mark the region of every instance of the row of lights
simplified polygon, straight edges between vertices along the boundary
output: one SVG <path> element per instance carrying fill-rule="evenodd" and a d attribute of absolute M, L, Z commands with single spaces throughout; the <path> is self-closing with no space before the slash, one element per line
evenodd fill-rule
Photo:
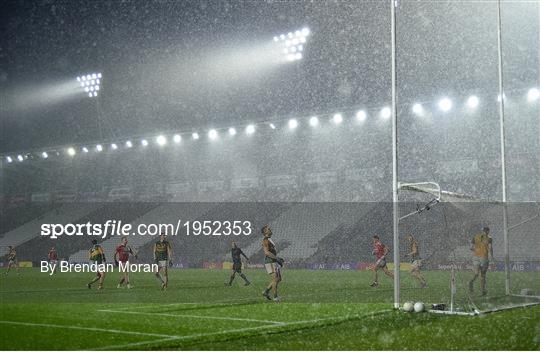
<path fill-rule="evenodd" d="M 451 110 L 453 106 L 452 100 L 448 98 L 444 98 L 438 101 L 438 108 L 443 112 L 447 112 Z M 532 103 L 540 98 L 540 91 L 536 88 L 531 88 L 527 94 L 527 100 Z M 478 107 L 480 103 L 479 97 L 472 95 L 466 101 L 466 106 L 470 109 L 474 109 Z M 391 107 L 383 107 L 379 112 L 379 117 L 384 120 L 389 119 L 392 114 Z M 368 115 L 365 110 L 360 110 L 355 113 L 354 117 L 356 121 L 362 123 L 367 119 Z M 412 112 L 418 115 L 423 115 L 425 111 L 423 106 L 419 103 L 412 104 Z M 333 124 L 338 125 L 344 121 L 343 115 L 339 113 L 335 113 L 330 119 Z M 155 138 L 155 143 L 159 146 L 165 146 L 168 142 L 167 136 L 160 135 Z M 294 118 L 288 120 L 287 127 L 291 130 L 296 129 L 299 125 L 299 121 Z M 313 116 L 308 119 L 309 125 L 314 128 L 320 125 L 320 121 L 317 116 Z M 215 129 L 210 129 L 207 135 L 210 140 L 215 140 L 219 138 L 219 132 Z M 255 133 L 256 129 L 256 124 L 250 124 L 245 127 L 244 133 L 248 135 Z M 182 140 L 181 134 L 174 134 L 172 140 L 175 144 L 179 144 Z M 66 151 L 67 155 L 74 156 L 78 153 L 74 147 L 69 147 Z M 146 139 L 140 139 L 140 147 L 147 147 L 151 143 Z M 230 127 L 226 132 L 231 136 L 235 136 L 237 132 L 236 128 Z M 197 132 L 193 132 L 191 135 L 192 140 L 199 140 L 201 135 Z M 119 145 L 115 143 L 111 143 L 109 149 L 113 151 L 119 149 Z M 97 152 L 102 152 L 104 149 L 103 145 L 97 144 L 94 149 Z M 135 145 L 129 140 L 124 143 L 125 148 L 131 148 Z M 265 124 L 273 130 L 277 129 L 275 123 L 266 123 Z M 49 156 L 47 152 L 42 152 L 41 157 L 46 160 Z M 16 158 L 20 162 L 24 161 L 25 157 L 19 154 Z M 87 147 L 82 147 L 80 152 L 87 153 L 90 151 Z M 5 160 L 9 163 L 14 161 L 13 157 L 7 156 Z"/>

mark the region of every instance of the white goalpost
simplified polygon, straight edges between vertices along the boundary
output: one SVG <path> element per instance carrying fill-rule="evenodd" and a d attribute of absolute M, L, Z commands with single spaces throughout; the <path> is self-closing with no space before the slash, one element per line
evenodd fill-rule
<path fill-rule="evenodd" d="M 391 30 L 391 84 L 392 106 L 392 189 L 393 214 L 394 276 L 394 308 L 399 308 L 401 304 L 401 280 L 400 273 L 401 269 L 400 246 L 400 222 L 404 221 L 429 209 L 434 206 L 443 202 L 458 204 L 462 202 L 484 202 L 486 201 L 462 194 L 442 190 L 438 183 L 434 182 L 399 183 L 398 176 L 398 141 L 397 118 L 396 31 L 396 10 L 399 4 L 397 0 L 390 0 Z M 503 235 L 504 267 L 504 296 L 509 297 L 523 298 L 526 302 L 505 304 L 495 304 L 491 307 L 481 308 L 476 306 L 470 296 L 468 298 L 473 308 L 467 312 L 455 309 L 455 299 L 457 291 L 456 276 L 456 269 L 452 266 L 450 283 L 450 310 L 431 310 L 436 313 L 473 315 L 511 308 L 540 304 L 540 296 L 536 295 L 520 294 L 513 293 L 511 289 L 510 247 L 508 235 L 509 230 L 515 229 L 528 223 L 540 216 L 540 207 L 537 214 L 516 224 L 508 226 L 508 217 L 505 130 L 504 96 L 502 48 L 501 15 L 501 0 L 497 0 L 497 38 L 498 60 L 498 81 L 499 101 L 498 108 L 499 114 L 501 177 L 502 199 L 496 204 L 502 208 L 502 222 L 501 231 Z M 400 216 L 399 211 L 399 191 L 409 191 L 429 195 L 433 197 L 430 201 L 412 211 Z"/>

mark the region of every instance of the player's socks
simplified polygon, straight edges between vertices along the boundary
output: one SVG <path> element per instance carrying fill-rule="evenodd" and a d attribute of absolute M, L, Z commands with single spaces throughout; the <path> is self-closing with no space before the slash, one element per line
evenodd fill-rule
<path fill-rule="evenodd" d="M 92 283 L 88 283 L 87 286 L 88 289 L 92 289 L 91 288 Z"/>
<path fill-rule="evenodd" d="M 246 276 L 242 273 L 241 275 L 240 273 L 241 278 L 245 281 L 245 284 L 246 286 L 250 284 L 250 283 Z"/>
<path fill-rule="evenodd" d="M 267 288 L 263 293 L 263 296 L 269 300 L 273 300 L 272 299 L 269 294 L 270 290 L 270 289 Z"/>
<path fill-rule="evenodd" d="M 127 284 L 127 289 L 131 289 L 132 287 L 130 283 Z"/>
<path fill-rule="evenodd" d="M 246 280 L 245 284 L 243 285 L 248 286 L 252 283 L 250 281 Z"/>
<path fill-rule="evenodd" d="M 230 286 L 232 286 L 232 281 L 233 283 L 234 278 L 235 277 L 231 276 L 228 284 Z"/>

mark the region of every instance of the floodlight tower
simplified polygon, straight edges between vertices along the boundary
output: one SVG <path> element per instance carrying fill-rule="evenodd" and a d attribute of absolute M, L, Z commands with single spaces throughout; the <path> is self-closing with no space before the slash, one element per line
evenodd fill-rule
<path fill-rule="evenodd" d="M 102 73 L 88 73 L 78 76 L 76 78 L 79 85 L 83 92 L 91 99 L 95 99 L 96 103 L 97 117 L 97 122 L 100 139 L 104 137 L 103 136 L 101 125 L 101 109 L 98 97 L 100 95 L 102 82 Z"/>

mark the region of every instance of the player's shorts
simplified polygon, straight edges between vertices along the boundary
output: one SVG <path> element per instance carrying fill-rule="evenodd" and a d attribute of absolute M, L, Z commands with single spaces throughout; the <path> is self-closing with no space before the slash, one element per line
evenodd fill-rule
<path fill-rule="evenodd" d="M 168 261 L 166 260 L 159 260 L 157 263 L 159 268 L 163 268 L 163 267 L 167 268 L 168 266 Z"/>
<path fill-rule="evenodd" d="M 233 263 L 232 270 L 236 272 L 241 273 L 242 267 L 242 263 Z"/>
<path fill-rule="evenodd" d="M 420 269 L 420 268 L 422 265 L 422 259 L 414 259 L 413 261 L 412 259 L 411 265 L 411 269 Z"/>
<path fill-rule="evenodd" d="M 478 268 L 482 270 L 487 270 L 489 266 L 489 259 L 485 258 L 474 257 L 473 260 L 473 266 L 474 268 Z"/>
<path fill-rule="evenodd" d="M 48 262 L 52 265 L 56 265 L 57 264 L 57 260 L 51 260 Z"/>
<path fill-rule="evenodd" d="M 268 274 L 276 273 L 276 275 L 280 280 L 281 278 L 281 267 L 275 262 L 271 262 L 273 263 L 265 263 L 265 268 Z"/>
<path fill-rule="evenodd" d="M 9 260 L 8 263 L 8 265 L 16 265 L 16 260 Z"/>
<path fill-rule="evenodd" d="M 387 267 L 387 263 L 385 259 L 382 259 L 377 262 L 379 263 L 376 263 L 376 267 L 379 268 L 385 268 Z"/>

